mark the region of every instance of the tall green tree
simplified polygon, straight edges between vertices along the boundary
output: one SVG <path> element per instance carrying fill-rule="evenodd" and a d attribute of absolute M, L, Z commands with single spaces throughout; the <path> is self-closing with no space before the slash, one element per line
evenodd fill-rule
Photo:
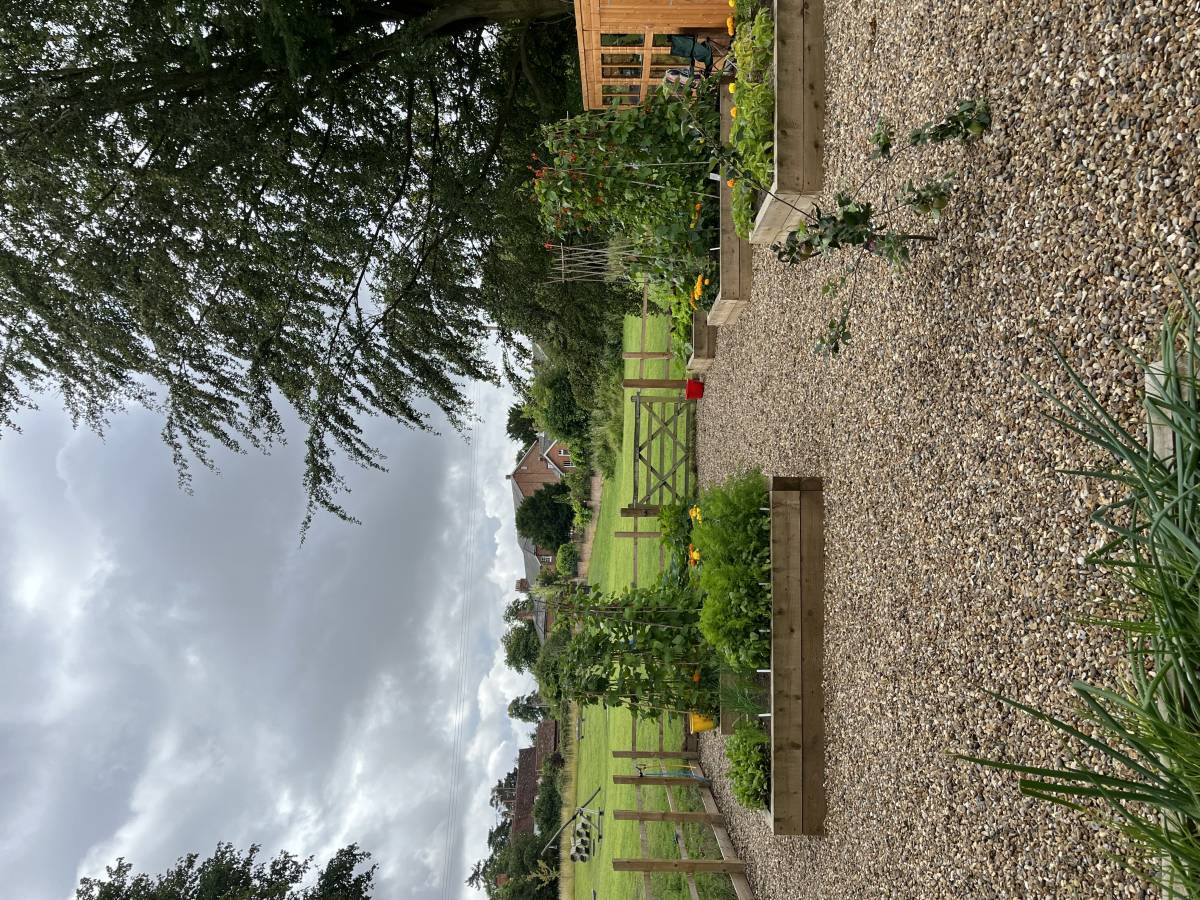
<path fill-rule="evenodd" d="M 376 866 L 364 866 L 371 856 L 354 845 L 338 850 L 313 881 L 309 876 L 312 860 L 301 860 L 285 852 L 268 862 L 258 861 L 259 846 L 253 845 L 243 853 L 227 843 L 220 843 L 211 857 L 202 860 L 194 853 L 180 858 L 175 865 L 161 875 L 135 874 L 130 863 L 121 858 L 108 867 L 104 878 L 82 878 L 76 892 L 76 900 L 235 900 L 370 900 Z M 305 879 L 311 882 L 307 887 L 299 887 Z"/>
<path fill-rule="evenodd" d="M 566 486 L 560 483 L 546 485 L 524 500 L 516 510 L 515 519 L 517 531 L 537 546 L 544 548 L 556 548 L 568 539 L 574 516 L 569 500 L 569 492 Z"/>
<path fill-rule="evenodd" d="M 510 405 L 507 416 L 506 431 L 509 438 L 519 444 L 522 449 L 527 448 L 537 437 L 537 426 L 524 403 Z"/>
<path fill-rule="evenodd" d="M 541 646 L 535 627 L 530 622 L 519 622 L 511 627 L 502 638 L 502 644 L 505 651 L 505 661 L 508 666 L 516 671 L 523 672 L 531 671 L 538 658 Z"/>
<path fill-rule="evenodd" d="M 535 73 L 538 42 L 553 29 L 528 29 L 528 21 L 570 12 L 563 0 L 219 0 L 205 3 L 14 0 L 0 7 L 0 426 L 14 427 L 16 411 L 55 390 L 76 421 L 102 431 L 109 417 L 132 401 L 162 411 L 164 436 L 186 483 L 189 462 L 212 463 L 212 446 L 266 448 L 283 437 L 281 408 L 291 407 L 305 428 L 306 525 L 317 508 L 348 516 L 339 501 L 341 462 L 380 468 L 384 460 L 362 435 L 361 417 L 376 414 L 422 429 L 436 407 L 457 427 L 468 416 L 463 381 L 497 378 L 482 345 L 499 300 L 480 292 L 477 275 L 502 216 L 496 204 L 513 204 L 529 174 L 513 160 L 529 152 L 537 122 L 556 113 Z"/>
<path fill-rule="evenodd" d="M 546 716 L 547 706 L 536 691 L 529 694 L 516 697 L 508 704 L 507 711 L 510 718 L 530 723 L 535 723 L 540 721 Z"/>

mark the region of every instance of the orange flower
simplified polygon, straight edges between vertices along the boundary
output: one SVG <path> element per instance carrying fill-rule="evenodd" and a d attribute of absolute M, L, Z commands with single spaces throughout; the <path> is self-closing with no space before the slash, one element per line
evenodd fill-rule
<path fill-rule="evenodd" d="M 736 118 L 738 114 L 738 107 L 734 106 L 730 108 L 730 114 L 731 118 Z"/>
<path fill-rule="evenodd" d="M 726 186 L 731 189 L 736 185 L 736 180 L 732 178 L 726 180 Z"/>
<path fill-rule="evenodd" d="M 688 557 L 688 566 L 693 567 L 699 563 L 701 555 L 699 550 L 695 548 L 693 544 L 689 544 Z"/>
<path fill-rule="evenodd" d="M 692 679 L 694 683 L 699 683 L 701 679 L 701 674 L 700 670 L 696 670 L 692 675 Z"/>
<path fill-rule="evenodd" d="M 727 22 L 726 22 L 728 34 L 731 36 L 734 35 L 735 29 L 733 16 L 727 18 Z"/>

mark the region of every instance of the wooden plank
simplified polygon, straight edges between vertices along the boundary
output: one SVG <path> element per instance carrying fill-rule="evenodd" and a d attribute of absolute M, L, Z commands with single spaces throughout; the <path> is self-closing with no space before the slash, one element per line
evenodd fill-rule
<path fill-rule="evenodd" d="M 823 835 L 826 799 L 824 793 L 823 600 L 824 547 L 823 542 L 823 497 L 819 480 L 772 480 L 770 493 L 772 602 L 771 668 L 771 708 L 772 777 L 770 810 L 773 831 L 777 834 Z M 794 489 L 800 483 L 805 489 Z"/>
<path fill-rule="evenodd" d="M 679 785 L 689 785 L 693 786 L 702 785 L 706 782 L 698 778 L 687 776 L 653 775 L 638 775 L 613 775 L 613 783 L 620 785 L 649 785 L 656 786 Z"/>
<path fill-rule="evenodd" d="M 681 859 L 686 860 L 690 858 L 686 847 L 686 842 L 681 828 L 676 823 L 673 827 L 675 840 L 680 852 Z M 689 890 L 690 900 L 700 900 L 695 878 L 692 873 L 686 873 L 686 878 Z M 675 813 L 676 809 L 671 789 L 667 788 L 665 792 L 668 806 L 671 813 Z M 662 721 L 660 717 L 660 747 L 662 738 Z"/>
<path fill-rule="evenodd" d="M 823 835 L 826 811 L 825 792 L 825 747 L 823 673 L 824 616 L 824 549 L 823 492 L 805 489 L 801 494 L 801 577 L 803 589 L 801 612 L 801 652 L 800 669 L 803 717 L 802 732 L 804 768 L 802 774 L 803 818 L 803 833 L 809 835 Z"/>
<path fill-rule="evenodd" d="M 613 858 L 613 871 L 652 872 L 730 873 L 745 873 L 745 863 L 739 860 L 689 859 L 691 860 L 644 858 L 639 859 Z"/>
<path fill-rule="evenodd" d="M 711 813 L 703 811 L 671 811 L 649 810 L 612 810 L 613 818 L 618 821 L 637 820 L 660 822 L 690 822 L 700 824 L 723 824 L 723 817 L 718 813 Z"/>
<path fill-rule="evenodd" d="M 669 351 L 625 351 L 621 354 L 623 359 L 644 360 L 671 359 L 673 354 Z"/>
<path fill-rule="evenodd" d="M 750 239 L 751 244 L 768 245 L 783 240 L 799 223 L 805 212 L 811 211 L 824 186 L 825 55 L 824 0 L 775 0 L 775 45 L 774 60 L 776 95 L 775 113 L 774 176 L 770 192 L 760 207 Z"/>
<path fill-rule="evenodd" d="M 719 189 L 719 293 L 707 317 L 708 324 L 717 326 L 731 324 L 737 320 L 742 310 L 750 302 L 752 275 L 752 251 L 748 242 L 737 237 L 732 215 L 732 197 L 728 182 L 731 172 L 723 167 Z M 720 90 L 720 134 L 723 145 L 728 143 L 732 119 L 730 113 L 734 98 L 725 90 Z"/>
<path fill-rule="evenodd" d="M 659 507 L 655 506 L 627 506 L 620 509 L 620 516 L 627 518 L 653 518 L 658 516 L 659 512 Z"/>
<path fill-rule="evenodd" d="M 670 389 L 682 391 L 686 385 L 686 379 L 658 378 L 625 378 L 623 382 L 623 387 L 629 389 Z"/>
<path fill-rule="evenodd" d="M 722 816 L 720 824 L 713 823 L 714 834 L 723 859 L 737 859 L 737 854 L 727 830 Z M 738 900 L 754 900 L 754 894 L 744 874 L 740 873 L 729 873 Z M 700 792 L 702 803 L 706 811 L 719 817 L 719 809 L 709 786 L 703 786 Z"/>

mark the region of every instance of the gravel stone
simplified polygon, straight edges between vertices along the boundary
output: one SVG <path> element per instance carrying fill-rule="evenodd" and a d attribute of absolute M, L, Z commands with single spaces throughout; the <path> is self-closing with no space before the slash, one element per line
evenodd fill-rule
<path fill-rule="evenodd" d="M 986 689 L 1068 715 L 1073 679 L 1113 684 L 1124 667 L 1120 638 L 1079 621 L 1120 591 L 1082 560 L 1101 537 L 1086 516 L 1103 498 L 1096 485 L 1057 472 L 1097 461 L 1096 453 L 1043 416 L 1049 409 L 1027 378 L 1064 397 L 1070 385 L 1052 350 L 1058 347 L 1100 397 L 1138 428 L 1140 381 L 1119 346 L 1152 352 L 1158 324 L 1178 295 L 1170 273 L 1200 284 L 1197 189 L 1200 169 L 1200 7 L 1180 0 L 1147 3 L 1046 0 L 828 2 L 826 200 L 835 189 L 855 188 L 869 173 L 867 134 L 880 114 L 891 120 L 899 137 L 970 95 L 991 97 L 995 125 L 983 142 L 907 154 L 869 183 L 866 199 L 894 197 L 903 181 L 956 172 L 959 188 L 939 226 L 939 243 L 918 249 L 909 268 L 895 273 L 877 259 L 864 262 L 853 288 L 852 342 L 836 361 L 812 350 L 840 301 L 819 291 L 845 261 L 815 260 L 789 268 L 756 249 L 753 301 L 735 325 L 723 327 L 698 418 L 699 468 L 706 485 L 752 465 L 774 474 L 824 477 L 827 521 L 825 676 L 828 816 L 826 838 L 773 837 L 761 814 L 739 809 L 728 791 L 720 736 L 705 735 L 701 755 L 760 900 L 806 897 L 1134 897 L 1155 895 L 1111 860 L 1123 838 L 1094 819 L 1019 796 L 1015 776 L 959 762 L 951 753 L 977 753 L 1036 764 L 1062 763 L 1066 750 L 1049 731 L 992 699 Z"/>

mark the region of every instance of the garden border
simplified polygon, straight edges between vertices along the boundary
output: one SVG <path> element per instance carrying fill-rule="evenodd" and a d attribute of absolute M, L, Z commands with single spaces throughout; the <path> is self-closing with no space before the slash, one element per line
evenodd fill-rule
<path fill-rule="evenodd" d="M 686 368 L 689 373 L 700 374 L 706 373 L 711 366 L 716 354 L 718 331 L 717 327 L 708 322 L 709 313 L 700 309 L 693 311 L 692 320 L 692 343 L 693 351 Z"/>
<path fill-rule="evenodd" d="M 823 135 L 825 118 L 825 55 L 824 0 L 774 0 L 774 88 L 775 92 L 774 169 L 773 184 L 759 209 L 749 240 L 753 245 L 769 245 L 782 240 L 799 225 L 803 213 L 812 209 L 824 185 Z"/>
<path fill-rule="evenodd" d="M 826 810 L 823 669 L 824 613 L 824 528 L 823 483 L 820 479 L 771 476 L 769 490 L 772 603 L 770 716 L 772 765 L 769 816 L 774 834 L 823 835 Z"/>
<path fill-rule="evenodd" d="M 707 318 L 708 325 L 734 324 L 751 299 L 753 275 L 752 247 L 748 241 L 737 236 L 732 217 L 732 192 L 728 183 L 731 173 L 727 167 L 722 169 L 719 191 L 719 292 Z M 730 111 L 734 102 L 727 90 L 720 90 L 720 138 L 722 145 L 728 145 L 732 119 Z M 722 81 L 722 87 L 728 82 Z"/>

